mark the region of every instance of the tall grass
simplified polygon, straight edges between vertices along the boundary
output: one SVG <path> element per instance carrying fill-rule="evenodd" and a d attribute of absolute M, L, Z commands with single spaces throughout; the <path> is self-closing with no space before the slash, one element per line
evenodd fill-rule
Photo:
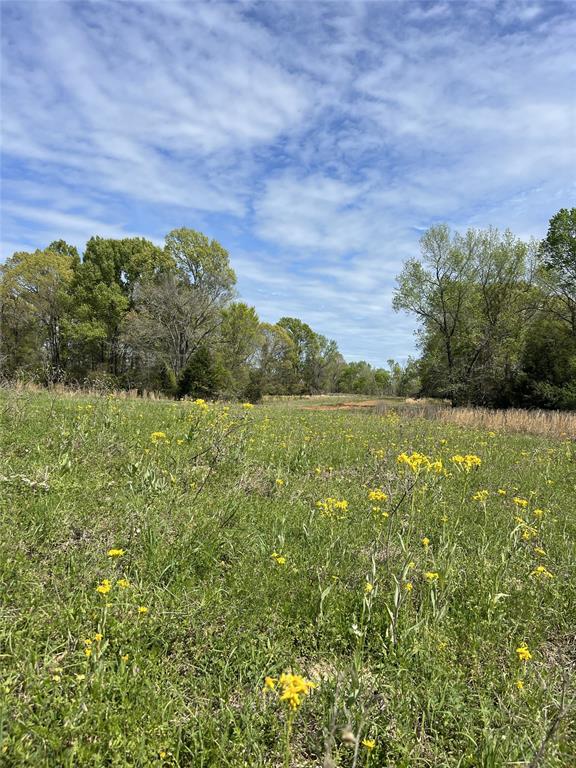
<path fill-rule="evenodd" d="M 291 768 L 498 768 L 502 766 L 568 768 L 576 765 L 575 678 L 576 589 L 575 446 L 565 441 L 387 413 L 378 416 L 361 410 L 304 411 L 283 403 L 249 407 L 4 390 L 0 394 L 0 762 L 3 767 L 149 766 Z"/>
<path fill-rule="evenodd" d="M 465 427 L 497 431 L 538 435 L 556 438 L 576 438 L 576 413 L 568 411 L 558 411 L 514 409 L 500 410 L 483 408 L 463 407 L 450 408 L 440 403 L 420 405 L 415 403 L 396 407 L 392 409 L 403 418 L 424 419 L 459 425 Z M 379 404 L 376 408 L 376 412 L 381 415 L 392 410 L 387 404 Z"/>

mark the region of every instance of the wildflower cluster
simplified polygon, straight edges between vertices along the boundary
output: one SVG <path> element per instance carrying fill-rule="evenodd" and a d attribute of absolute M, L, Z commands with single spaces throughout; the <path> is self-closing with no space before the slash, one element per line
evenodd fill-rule
<path fill-rule="evenodd" d="M 154 445 L 166 443 L 169 443 L 169 439 L 167 437 L 166 433 L 161 431 L 156 431 L 151 433 L 150 438 L 151 441 Z"/>
<path fill-rule="evenodd" d="M 532 655 L 526 643 L 522 643 L 519 647 L 516 648 L 516 652 L 518 656 L 519 661 L 523 661 L 524 662 L 528 661 L 532 659 Z"/>
<path fill-rule="evenodd" d="M 271 556 L 272 559 L 279 565 L 285 565 L 286 563 L 286 557 L 276 552 L 273 552 Z"/>
<path fill-rule="evenodd" d="M 369 491 L 368 498 L 370 501 L 379 502 L 384 502 L 388 500 L 388 495 L 380 489 L 374 489 Z"/>
<path fill-rule="evenodd" d="M 441 474 L 444 470 L 444 468 L 441 460 L 433 460 L 427 455 L 417 452 L 413 452 L 409 455 L 403 451 L 397 458 L 397 463 L 406 465 L 415 473 L 419 473 L 422 469 L 429 472 L 433 471 L 437 474 Z"/>
<path fill-rule="evenodd" d="M 481 466 L 481 459 L 477 455 L 469 454 L 463 455 L 457 454 L 452 457 L 451 460 L 458 468 L 466 472 L 470 472 L 473 468 Z"/>
<path fill-rule="evenodd" d="M 331 497 L 316 502 L 316 506 L 317 508 L 323 516 L 339 519 L 343 519 L 348 510 L 348 502 L 345 500 L 341 500 Z"/>
<path fill-rule="evenodd" d="M 283 673 L 278 680 L 269 676 L 265 678 L 265 690 L 275 691 L 279 695 L 279 700 L 287 703 L 291 710 L 295 710 L 302 704 L 302 697 L 308 695 L 310 691 L 317 687 L 314 683 L 299 675 L 295 675 L 288 673 Z"/>

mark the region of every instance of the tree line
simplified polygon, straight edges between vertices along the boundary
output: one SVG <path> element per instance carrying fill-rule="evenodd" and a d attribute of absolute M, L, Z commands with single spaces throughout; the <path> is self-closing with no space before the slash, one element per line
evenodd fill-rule
<path fill-rule="evenodd" d="M 0 269 L 0 374 L 4 380 L 32 380 L 49 385 L 58 382 L 102 387 L 161 391 L 169 396 L 218 397 L 258 400 L 265 394 L 309 394 L 341 391 L 368 395 L 407 394 L 417 390 L 416 362 L 411 359 L 405 366 L 390 360 L 387 368 L 374 368 L 365 361 L 346 364 L 336 344 L 297 318 L 284 317 L 274 324 L 261 322 L 254 308 L 236 299 L 236 277 L 226 250 L 220 243 L 193 229 L 181 228 L 167 234 L 163 248 L 143 238 L 111 239 L 92 236 L 82 253 L 61 239 L 42 250 L 14 253 Z"/>
<path fill-rule="evenodd" d="M 576 208 L 560 210 L 550 221 L 546 238 L 541 242 L 523 242 L 508 231 L 470 229 L 464 234 L 454 233 L 445 225 L 431 227 L 421 239 L 421 258 L 408 260 L 398 278 L 393 304 L 395 309 L 413 314 L 418 320 L 418 345 L 421 353 L 417 365 L 421 395 L 449 398 L 453 405 L 468 404 L 502 407 L 513 406 L 576 409 Z"/>

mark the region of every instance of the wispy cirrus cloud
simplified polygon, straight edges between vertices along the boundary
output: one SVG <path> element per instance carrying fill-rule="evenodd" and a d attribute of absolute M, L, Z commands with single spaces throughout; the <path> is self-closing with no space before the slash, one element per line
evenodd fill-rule
<path fill-rule="evenodd" d="M 576 24 L 570 3 L 549 1 L 308 3 L 68 2 L 21 3 L 2 2 L 2 234 L 4 258 L 16 247 L 40 247 L 61 236 L 80 246 L 93 234 L 112 236 L 137 233 L 158 240 L 174 226 L 193 226 L 221 240 L 230 250 L 242 293 L 268 321 L 287 314 L 300 316 L 323 334 L 336 338 L 347 356 L 379 363 L 391 355 L 403 358 L 414 348 L 411 322 L 390 312 L 394 277 L 406 257 L 417 254 L 419 235 L 431 224 L 444 220 L 456 227 L 506 225 L 522 236 L 542 236 L 554 211 L 573 202 L 576 160 L 575 69 L 572 45 Z"/>

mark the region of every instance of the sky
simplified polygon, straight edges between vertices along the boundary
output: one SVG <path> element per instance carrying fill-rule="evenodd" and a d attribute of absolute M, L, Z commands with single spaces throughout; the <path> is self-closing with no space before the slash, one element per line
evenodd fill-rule
<path fill-rule="evenodd" d="M 545 236 L 549 219 L 561 208 L 575 206 L 576 150 L 576 15 L 574 2 L 445 2 L 324 2 L 280 0 L 273 2 L 69 2 L 65 0 L 2 0 L 0 89 L 2 166 L 0 261 L 18 250 L 34 250 L 62 238 L 82 249 L 91 235 L 110 237 L 145 236 L 160 244 L 171 229 L 186 225 L 215 238 L 229 250 L 241 299 L 255 306 L 264 322 L 295 315 L 337 342 L 347 361 L 363 359 L 377 366 L 415 354 L 414 319 L 391 309 L 395 278 L 406 259 L 419 256 L 419 238 L 428 227 L 444 221 L 457 230 L 495 226 L 524 238 Z"/>

